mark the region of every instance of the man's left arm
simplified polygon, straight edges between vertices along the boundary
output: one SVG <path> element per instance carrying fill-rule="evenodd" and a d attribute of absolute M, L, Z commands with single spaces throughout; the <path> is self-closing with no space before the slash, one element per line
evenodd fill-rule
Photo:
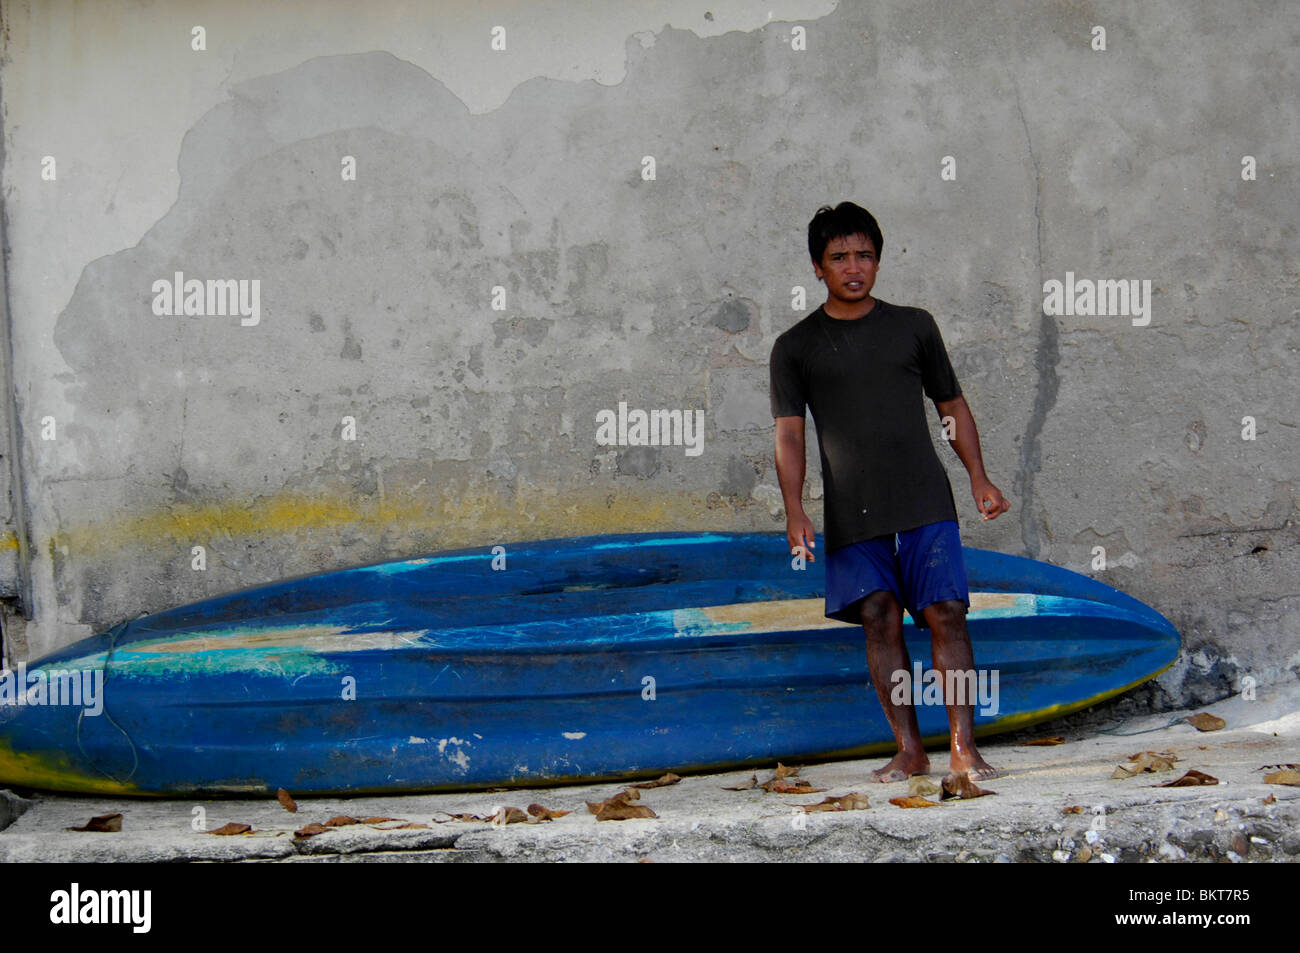
<path fill-rule="evenodd" d="M 970 475 L 972 493 L 978 509 L 986 520 L 993 519 L 1010 509 L 1010 504 L 1003 496 L 1001 492 L 988 478 L 984 468 L 979 438 L 974 419 L 963 395 L 950 400 L 934 403 L 944 424 L 950 416 L 953 421 L 953 436 L 951 445 Z"/>

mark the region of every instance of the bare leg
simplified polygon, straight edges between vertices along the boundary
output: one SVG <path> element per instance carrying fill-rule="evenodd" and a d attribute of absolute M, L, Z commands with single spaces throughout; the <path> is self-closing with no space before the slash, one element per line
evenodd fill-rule
<path fill-rule="evenodd" d="M 940 675 L 946 694 L 952 681 L 947 677 L 947 672 L 974 672 L 973 650 L 965 622 L 965 605 L 958 599 L 931 604 L 922 610 L 926 623 L 931 628 L 933 668 Z M 954 704 L 955 699 L 944 694 L 950 730 L 950 770 L 952 774 L 965 773 L 973 782 L 999 776 L 999 772 L 983 760 L 976 748 L 973 730 L 973 704 Z M 973 693 L 968 693 L 962 701 L 973 701 Z"/>
<path fill-rule="evenodd" d="M 878 782 L 904 781 L 911 775 L 928 773 L 929 761 L 923 748 L 915 711 L 911 704 L 911 691 L 904 704 L 895 704 L 891 697 L 895 683 L 893 677 L 896 672 L 910 673 L 911 667 L 902 632 L 902 610 L 892 593 L 877 589 L 862 602 L 862 618 L 866 639 L 868 668 L 879 699 L 899 749 L 895 757 L 885 766 L 870 773 L 870 780 Z"/>

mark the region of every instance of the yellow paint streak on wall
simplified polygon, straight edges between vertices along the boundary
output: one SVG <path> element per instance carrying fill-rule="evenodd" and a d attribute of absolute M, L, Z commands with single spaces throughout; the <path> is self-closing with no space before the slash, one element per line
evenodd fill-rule
<path fill-rule="evenodd" d="M 119 555 L 128 548 L 171 549 L 226 539 L 283 539 L 314 530 L 337 531 L 364 532 L 376 538 L 395 531 L 418 541 L 392 557 L 456 548 L 562 536 L 662 531 L 754 530 L 751 509 L 764 529 L 770 522 L 765 509 L 756 503 L 735 509 L 708 509 L 703 499 L 687 494 L 671 496 L 648 493 L 569 491 L 521 485 L 510 501 L 493 492 L 439 492 L 436 497 L 400 491 L 386 493 L 384 501 L 364 497 L 286 492 L 252 501 L 233 500 L 171 505 L 154 511 L 114 517 L 65 529 L 51 537 L 48 545 L 70 559 Z M 286 566 L 286 573 L 305 570 L 303 566 Z"/>
<path fill-rule="evenodd" d="M 0 533 L 0 551 L 7 550 L 18 550 L 18 541 L 16 535 L 11 532 Z"/>

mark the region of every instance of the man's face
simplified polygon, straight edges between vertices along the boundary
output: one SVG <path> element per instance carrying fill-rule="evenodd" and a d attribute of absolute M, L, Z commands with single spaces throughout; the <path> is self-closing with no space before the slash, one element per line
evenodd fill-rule
<path fill-rule="evenodd" d="M 825 282 L 828 294 L 832 300 L 848 304 L 860 302 L 867 299 L 876 279 L 878 264 L 877 254 L 873 244 L 867 236 L 859 234 L 831 240 L 824 251 L 821 264 L 814 263 L 815 274 Z"/>

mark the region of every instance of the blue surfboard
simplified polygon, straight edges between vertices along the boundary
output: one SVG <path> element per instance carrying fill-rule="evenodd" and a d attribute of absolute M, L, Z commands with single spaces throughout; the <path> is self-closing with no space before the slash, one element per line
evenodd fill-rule
<path fill-rule="evenodd" d="M 413 792 L 622 779 L 790 761 L 857 757 L 893 749 L 893 740 L 868 674 L 862 628 L 825 618 L 822 561 L 795 568 L 781 534 L 681 533 L 583 537 L 510 544 L 500 556 L 485 549 L 463 550 L 307 576 L 244 590 L 133 620 L 65 648 L 0 680 L 0 784 L 72 792 L 150 795 L 273 794 L 278 787 L 303 795 Z M 1145 604 L 1086 576 L 1029 559 L 965 548 L 972 603 L 967 619 L 980 685 L 970 684 L 978 736 L 1021 728 L 1093 705 L 1157 675 L 1179 655 L 1180 635 L 1166 619 Z M 917 718 L 928 743 L 947 740 L 943 704 L 922 703 Z M 905 633 L 916 675 L 930 670 L 929 638 L 905 616 Z"/>

